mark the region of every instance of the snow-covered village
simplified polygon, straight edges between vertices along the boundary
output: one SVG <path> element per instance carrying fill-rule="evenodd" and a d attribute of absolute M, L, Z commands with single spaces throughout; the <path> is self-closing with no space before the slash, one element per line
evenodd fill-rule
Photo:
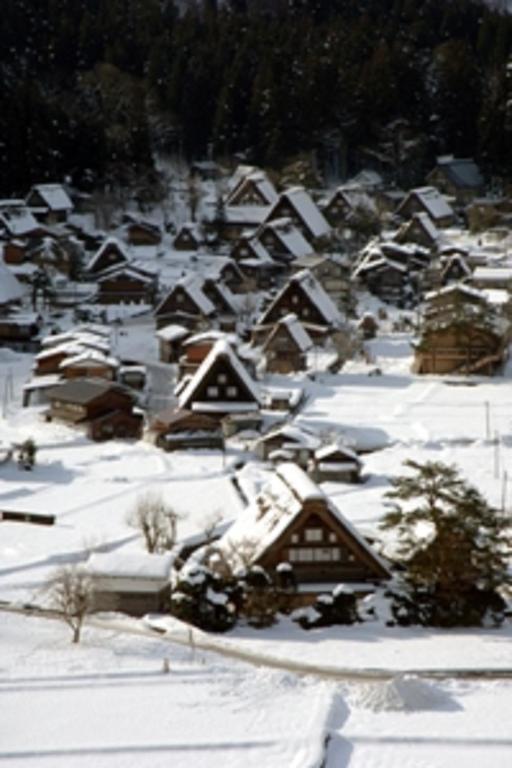
<path fill-rule="evenodd" d="M 348 122 L 277 152 L 241 151 L 218 138 L 218 113 L 208 141 L 189 135 L 186 112 L 159 113 L 159 124 L 148 106 L 152 171 L 142 170 L 133 145 L 120 166 L 120 133 L 112 133 L 107 164 L 77 170 L 97 128 L 92 115 L 77 146 L 76 169 L 38 155 L 31 166 L 0 116 L 0 166 L 4 168 L 0 212 L 0 761 L 14 768 L 160 768 L 251 768 L 479 768 L 484 760 L 499 768 L 512 765 L 512 230 L 511 116 L 493 133 L 495 153 L 464 138 L 465 121 L 437 136 L 448 101 L 435 118 L 428 148 L 412 119 L 399 117 L 357 140 Z M 216 28 L 226 42 L 246 13 L 257 24 L 301 24 L 310 5 L 261 10 L 258 3 L 186 4 L 146 2 L 177 39 Z M 469 2 L 481 28 L 512 30 L 506 7 Z M 345 3 L 335 1 L 330 12 L 315 2 L 311 29 L 341 34 Z M 131 99 L 105 32 L 110 98 Z M 501 61 L 512 107 L 512 50 L 501 41 L 493 66 Z M 397 29 L 411 28 L 404 4 L 392 3 Z M 80 25 L 81 57 L 99 30 Z M 27 9 L 8 0 L 13 31 Z M 460 9 L 443 16 L 450 44 Z M 94 24 L 113 24 L 97 0 Z M 160 54 L 149 57 L 147 80 L 154 78 Z M 475 50 L 485 64 L 487 48 L 479 37 Z"/>

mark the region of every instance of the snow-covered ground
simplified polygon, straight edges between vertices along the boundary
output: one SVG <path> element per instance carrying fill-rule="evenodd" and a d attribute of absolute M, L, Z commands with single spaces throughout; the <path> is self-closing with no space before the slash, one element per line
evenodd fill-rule
<path fill-rule="evenodd" d="M 512 765 L 509 718 L 504 714 L 512 710 L 512 684 L 504 681 L 469 682 L 458 679 L 434 680 L 401 679 L 367 684 L 295 677 L 292 673 L 248 666 L 198 649 L 195 653 L 162 640 L 87 627 L 82 645 L 72 648 L 65 626 L 39 618 L 0 613 L 0 760 L 14 766 L 162 766 L 290 766 L 297 768 L 326 768 L 450 768 L 455 763 L 473 768 L 486 759 L 499 768 Z M 21 388 L 30 371 L 32 357 L 0 350 L 0 446 L 33 437 L 39 449 L 34 472 L 19 471 L 14 463 L 0 465 L 0 508 L 56 514 L 57 525 L 50 527 L 0 521 L 0 599 L 39 603 L 42 586 L 56 564 L 84 558 L 92 548 L 142 550 L 142 543 L 125 518 L 139 496 L 155 489 L 179 512 L 178 537 L 200 532 L 213 517 L 234 518 L 244 505 L 231 480 L 241 453 L 232 446 L 225 456 L 218 452 L 164 453 L 145 443 L 115 441 L 96 445 L 63 425 L 44 423 L 38 408 L 20 409 Z M 330 433 L 338 430 L 357 445 L 379 449 L 364 456 L 364 482 L 358 485 L 331 483 L 322 487 L 348 518 L 366 530 L 378 528 L 390 477 L 401 473 L 404 459 L 451 462 L 495 504 L 510 507 L 509 471 L 512 446 L 511 370 L 496 379 L 421 377 L 411 375 L 410 336 L 384 335 L 370 344 L 371 364 L 353 361 L 339 375 L 319 374 L 313 380 L 300 376 L 288 386 L 304 386 L 306 399 L 299 421 Z M 236 650 L 277 663 L 325 667 L 340 671 L 359 669 L 414 670 L 511 669 L 512 629 L 457 631 L 402 630 L 375 623 L 305 632 L 286 619 L 262 632 L 242 626 L 213 640 L 226 651 Z M 149 325 L 143 319 L 116 337 L 123 355 L 157 359 Z M 247 454 L 241 485 L 257 486 L 265 469 Z M 169 657 L 172 672 L 162 673 L 163 659 Z"/>
<path fill-rule="evenodd" d="M 450 768 L 454 765 L 477 768 L 485 761 L 497 768 L 508 768 L 512 761 L 512 744 L 508 714 L 512 706 L 512 682 L 430 681 L 411 676 L 365 683 L 325 681 L 223 660 L 202 651 L 168 645 L 165 640 L 87 628 L 79 646 L 70 645 L 70 633 L 62 623 L 3 613 L 0 682 L 0 761 L 12 767 L 71 768 L 159 768 L 164 766 L 209 768 L 228 767 L 305 768 Z M 167 658 L 169 673 L 163 670 Z"/>

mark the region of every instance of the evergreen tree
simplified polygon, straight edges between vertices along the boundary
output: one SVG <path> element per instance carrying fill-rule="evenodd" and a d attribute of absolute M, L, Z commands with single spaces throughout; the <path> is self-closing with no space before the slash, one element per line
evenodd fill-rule
<path fill-rule="evenodd" d="M 405 588 L 401 594 L 395 594 L 396 615 L 405 623 L 422 623 L 441 626 L 470 625 L 480 624 L 488 611 L 494 611 L 497 621 L 503 605 L 496 590 L 507 582 L 511 548 L 510 529 L 511 521 L 509 516 L 491 507 L 478 491 L 461 478 L 454 467 L 437 462 L 418 463 L 409 459 L 404 465 L 414 473 L 397 477 L 392 480 L 393 489 L 386 494 L 393 508 L 384 518 L 383 529 L 392 529 L 398 537 L 398 556 L 406 567 Z"/>

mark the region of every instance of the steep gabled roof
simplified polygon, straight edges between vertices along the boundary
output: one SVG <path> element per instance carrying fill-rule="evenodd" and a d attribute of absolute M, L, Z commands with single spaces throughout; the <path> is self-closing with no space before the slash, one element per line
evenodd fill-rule
<path fill-rule="evenodd" d="M 274 211 L 282 201 L 286 201 L 297 214 L 307 228 L 315 238 L 320 238 L 330 233 L 331 229 L 327 221 L 307 191 L 302 187 L 293 187 L 282 192 L 279 198 L 273 206 L 266 220 L 269 221 L 274 218 Z"/>
<path fill-rule="evenodd" d="M 233 524 L 219 541 L 217 546 L 232 563 L 235 568 L 245 565 L 240 556 L 249 544 L 251 548 L 251 562 L 256 563 L 262 559 L 266 553 L 302 515 L 305 503 L 313 501 L 323 502 L 325 511 L 333 518 L 334 524 L 342 527 L 348 540 L 358 551 L 363 553 L 367 563 L 371 564 L 376 575 L 385 578 L 390 576 L 387 566 L 323 492 L 297 464 L 285 462 L 278 466 L 261 492 L 239 515 Z"/>
<path fill-rule="evenodd" d="M 455 213 L 444 197 L 435 187 L 428 186 L 413 189 L 399 207 L 397 211 L 399 215 L 411 196 L 416 198 L 422 207 L 434 222 L 447 218 L 455 218 Z"/>
<path fill-rule="evenodd" d="M 437 168 L 441 170 L 455 187 L 462 189 L 473 189 L 477 190 L 483 186 L 484 180 L 480 171 L 474 160 L 470 158 L 456 158 L 451 154 L 446 156 L 441 156 L 437 158 Z"/>
<path fill-rule="evenodd" d="M 240 360 L 228 342 L 222 339 L 216 342 L 197 370 L 181 393 L 179 399 L 179 408 L 188 408 L 192 402 L 197 391 L 214 366 L 220 358 L 232 369 L 238 378 L 243 384 L 254 402 L 259 405 L 260 401 L 260 394 L 259 389 L 256 383 L 249 374 Z"/>
<path fill-rule="evenodd" d="M 275 235 L 282 244 L 284 249 L 292 256 L 297 259 L 314 253 L 311 245 L 298 228 L 289 218 L 282 218 L 273 220 L 267 222 L 264 226 L 273 231 Z"/>
<path fill-rule="evenodd" d="M 292 276 L 288 282 L 276 297 L 270 306 L 264 313 L 263 317 L 260 321 L 260 324 L 264 324 L 264 318 L 269 315 L 274 307 L 279 304 L 284 293 L 288 290 L 290 285 L 294 285 L 303 291 L 322 316 L 327 324 L 337 326 L 342 325 L 342 316 L 326 292 L 310 270 L 304 269 Z"/>
<path fill-rule="evenodd" d="M 195 274 L 190 274 L 185 277 L 179 279 L 156 308 L 155 315 L 158 315 L 164 308 L 166 303 L 178 288 L 181 288 L 189 297 L 203 315 L 208 316 L 214 314 L 216 310 L 214 305 L 204 293 L 202 287 L 204 282 L 202 278 Z"/>
<path fill-rule="evenodd" d="M 86 267 L 86 272 L 94 271 L 98 263 L 107 249 L 113 247 L 121 259 L 116 263 L 120 264 L 123 260 L 127 264 L 131 261 L 122 243 L 114 237 L 108 237 L 101 245 L 95 254 L 91 258 Z"/>
<path fill-rule="evenodd" d="M 25 291 L 13 273 L 5 264 L 0 257 L 0 305 L 21 299 L 25 292 Z"/>
<path fill-rule="evenodd" d="M 296 315 L 294 313 L 290 313 L 279 320 L 271 332 L 263 347 L 264 351 L 272 340 L 280 327 L 284 326 L 293 340 L 295 344 L 301 352 L 305 352 L 313 346 L 313 342 L 307 331 Z"/>
<path fill-rule="evenodd" d="M 278 198 L 278 194 L 273 184 L 264 172 L 260 169 L 241 177 L 236 186 L 230 192 L 226 200 L 226 204 L 237 204 L 232 201 L 243 195 L 246 189 L 252 186 L 256 189 L 262 201 L 263 205 L 273 204 Z"/>
<path fill-rule="evenodd" d="M 29 195 L 36 192 L 50 210 L 54 212 L 69 211 L 73 210 L 73 204 L 62 184 L 39 184 L 33 186 Z"/>

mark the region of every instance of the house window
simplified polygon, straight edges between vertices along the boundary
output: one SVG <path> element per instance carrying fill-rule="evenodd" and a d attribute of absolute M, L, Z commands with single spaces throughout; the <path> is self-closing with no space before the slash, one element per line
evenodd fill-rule
<path fill-rule="evenodd" d="M 322 528 L 306 528 L 305 531 L 305 541 L 310 543 L 315 542 L 321 542 L 323 539 L 323 532 Z"/>
<path fill-rule="evenodd" d="M 235 386 L 228 386 L 226 390 L 227 396 L 229 398 L 236 398 L 238 395 L 238 388 Z"/>
<path fill-rule="evenodd" d="M 337 541 L 337 537 L 335 533 L 331 532 L 329 534 L 329 542 L 334 543 Z"/>
<path fill-rule="evenodd" d="M 219 390 L 217 386 L 210 386 L 208 387 L 207 388 L 207 396 L 210 398 L 214 398 L 218 397 L 219 393 Z"/>
<path fill-rule="evenodd" d="M 182 293 L 178 292 L 176 295 L 176 302 L 180 304 L 184 302 L 184 296 Z"/>
<path fill-rule="evenodd" d="M 303 315 L 304 317 L 308 317 L 310 314 L 310 309 L 308 307 L 304 307 L 303 310 Z"/>
<path fill-rule="evenodd" d="M 217 376 L 217 383 L 220 384 L 226 384 L 227 382 L 227 375 L 224 373 L 219 373 Z"/>
<path fill-rule="evenodd" d="M 292 295 L 291 300 L 292 303 L 296 305 L 297 304 L 299 303 L 299 296 L 297 295 Z"/>
<path fill-rule="evenodd" d="M 299 541 L 299 536 L 297 533 L 293 533 L 291 537 L 291 542 L 294 543 L 298 543 Z"/>

